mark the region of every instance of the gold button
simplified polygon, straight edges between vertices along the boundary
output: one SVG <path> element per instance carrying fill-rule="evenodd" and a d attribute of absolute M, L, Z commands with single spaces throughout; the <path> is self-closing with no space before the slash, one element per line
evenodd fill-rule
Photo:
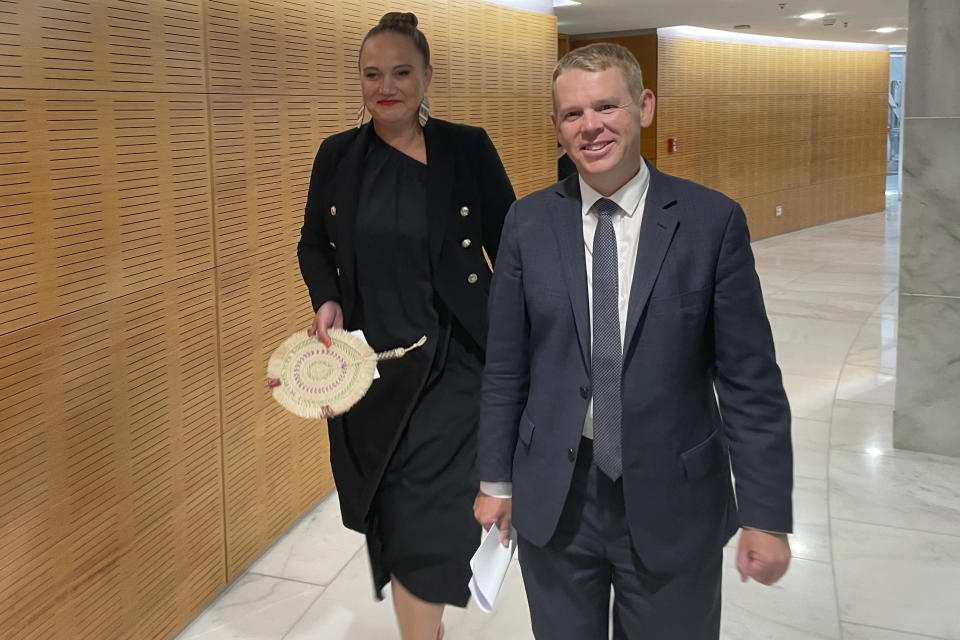
<path fill-rule="evenodd" d="M 333 242 L 331 242 L 329 243 L 331 248 L 336 249 L 336 244 Z"/>
<path fill-rule="evenodd" d="M 460 214 L 462 217 L 466 217 L 469 215 L 470 211 L 469 212 L 469 207 L 465 206 L 462 206 L 460 210 Z"/>
<path fill-rule="evenodd" d="M 464 249 L 468 248 L 472 245 L 471 239 L 467 238 L 462 240 L 461 245 Z"/>
<path fill-rule="evenodd" d="M 337 210 L 336 206 L 331 206 L 330 209 L 330 213 L 333 217 L 334 216 L 337 214 Z"/>
<path fill-rule="evenodd" d="M 470 273 L 467 279 L 468 283 L 473 284 L 475 284 L 478 280 L 478 275 L 475 273 Z"/>

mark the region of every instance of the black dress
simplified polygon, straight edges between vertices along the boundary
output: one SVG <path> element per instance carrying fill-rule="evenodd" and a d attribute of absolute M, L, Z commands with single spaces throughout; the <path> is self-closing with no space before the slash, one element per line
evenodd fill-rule
<path fill-rule="evenodd" d="M 427 228 L 427 167 L 374 137 L 366 158 L 356 219 L 355 240 L 358 305 L 362 328 L 369 344 L 377 351 L 408 345 L 426 334 L 428 343 L 399 360 L 383 362 L 378 367 L 381 377 L 373 382 L 367 395 L 343 417 L 346 436 L 351 447 L 393 448 L 392 455 L 374 496 L 366 535 L 377 598 L 392 574 L 414 595 L 426 601 L 465 606 L 468 600 L 469 560 L 479 541 L 480 530 L 472 515 L 472 507 L 479 483 L 474 470 L 483 353 L 435 294 Z M 365 426 L 377 425 L 372 431 L 394 433 L 392 440 L 364 438 Z"/>

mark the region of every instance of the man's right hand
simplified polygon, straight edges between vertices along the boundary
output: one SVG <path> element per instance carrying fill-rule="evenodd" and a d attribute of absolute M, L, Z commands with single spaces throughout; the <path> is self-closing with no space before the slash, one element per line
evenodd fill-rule
<path fill-rule="evenodd" d="M 504 547 L 509 547 L 512 507 L 512 498 L 497 498 L 478 491 L 474 506 L 474 516 L 486 532 L 492 526 L 497 526 L 501 542 Z"/>
<path fill-rule="evenodd" d="M 342 308 L 337 301 L 331 300 L 322 304 L 316 313 L 312 323 L 308 331 L 308 335 L 312 336 L 316 335 L 318 339 L 328 348 L 331 343 L 328 332 L 330 328 L 342 329 L 344 324 Z"/>

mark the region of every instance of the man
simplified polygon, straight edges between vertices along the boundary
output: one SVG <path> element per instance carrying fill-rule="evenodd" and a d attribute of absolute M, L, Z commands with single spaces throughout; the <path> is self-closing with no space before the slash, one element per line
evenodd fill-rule
<path fill-rule="evenodd" d="M 596 44 L 569 52 L 556 66 L 553 85 L 555 130 L 580 173 L 515 203 L 506 218 L 492 286 L 478 458 L 481 486 L 474 512 L 483 527 L 498 526 L 504 539 L 512 522 L 518 533 L 521 566 L 536 637 L 542 640 L 608 639 L 609 596 L 613 586 L 613 638 L 636 640 L 707 640 L 719 636 L 722 548 L 740 527 L 737 565 L 742 578 L 772 584 L 784 574 L 791 558 L 786 535 L 791 529 L 792 458 L 789 411 L 751 251 L 745 216 L 739 205 L 717 192 L 661 173 L 645 163 L 640 152 L 641 129 L 652 123 L 656 97 L 642 86 L 640 67 L 631 53 L 618 45 Z"/>

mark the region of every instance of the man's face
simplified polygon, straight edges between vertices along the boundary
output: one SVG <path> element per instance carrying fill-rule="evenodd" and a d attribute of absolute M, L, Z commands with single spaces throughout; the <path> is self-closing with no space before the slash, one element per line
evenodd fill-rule
<path fill-rule="evenodd" d="M 574 69 L 563 72 L 556 80 L 554 87 L 555 112 L 552 118 L 559 140 L 586 182 L 605 195 L 610 195 L 636 174 L 642 161 L 640 151 L 641 129 L 652 124 L 656 101 L 651 91 L 644 90 L 638 103 L 631 95 L 624 75 L 618 67 L 612 66 L 602 71 L 596 72 Z"/>

